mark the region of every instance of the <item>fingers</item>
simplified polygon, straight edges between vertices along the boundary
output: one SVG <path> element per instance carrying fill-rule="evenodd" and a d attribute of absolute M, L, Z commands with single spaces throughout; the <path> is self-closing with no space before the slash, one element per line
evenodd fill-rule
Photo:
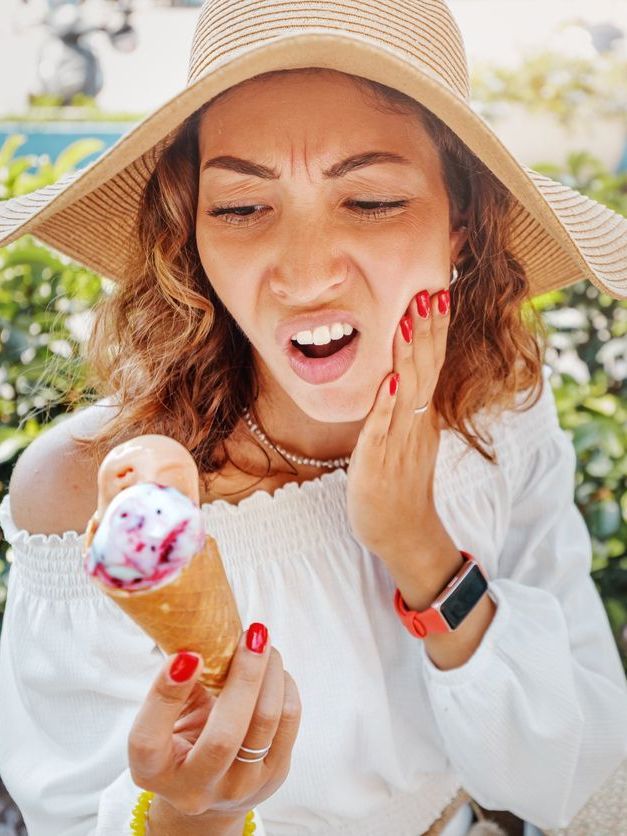
<path fill-rule="evenodd" d="M 269 661 L 248 731 L 241 746 L 254 751 L 249 753 L 245 752 L 238 752 L 238 756 L 245 759 L 254 761 L 262 755 L 261 751 L 272 744 L 280 721 L 284 702 L 284 688 L 285 682 L 282 658 L 279 652 L 275 648 L 271 648 Z"/>
<path fill-rule="evenodd" d="M 351 455 L 350 465 L 356 467 L 364 467 L 367 472 L 379 472 L 385 456 L 386 446 L 395 404 L 395 393 L 398 386 L 398 375 L 394 371 L 385 376 L 375 396 L 375 401 L 367 417 L 361 430 L 356 444 Z"/>
<path fill-rule="evenodd" d="M 262 653 L 249 649 L 246 644 L 246 638 L 251 632 L 252 626 L 242 634 L 231 663 L 225 684 L 198 739 L 188 754 L 186 761 L 191 771 L 199 776 L 200 781 L 209 774 L 218 777 L 225 773 L 233 763 L 247 733 L 260 692 L 271 654 L 271 646 L 269 636 Z"/>
<path fill-rule="evenodd" d="M 447 289 L 435 292 L 431 297 L 426 289 L 419 292 L 412 300 L 409 307 L 412 316 L 413 334 L 411 357 L 420 386 L 421 381 L 425 386 L 425 400 L 431 397 L 440 370 L 444 362 L 448 330 L 450 322 L 450 296 Z"/>
<path fill-rule="evenodd" d="M 415 409 L 431 401 L 444 360 L 450 315 L 450 297 L 447 290 L 438 291 L 431 296 L 427 290 L 422 290 L 414 296 L 397 327 L 393 342 L 393 370 L 381 382 L 372 408 L 364 424 L 351 458 L 351 462 L 359 459 L 366 467 L 379 468 L 388 453 L 396 455 L 405 451 L 410 434 L 416 431 L 417 421 L 424 413 L 413 414 Z M 396 387 L 391 382 L 396 376 L 398 380 Z M 392 445 L 396 446 L 396 451 L 391 450 Z"/>
<path fill-rule="evenodd" d="M 169 659 L 148 693 L 129 735 L 129 762 L 131 776 L 137 785 L 156 792 L 178 810 L 188 815 L 196 815 L 210 810 L 231 809 L 249 809 L 257 799 L 266 798 L 283 783 L 289 772 L 292 749 L 299 729 L 301 709 L 299 695 L 294 681 L 284 670 L 281 655 L 270 646 L 265 626 L 257 623 L 243 633 L 231 662 L 223 690 L 211 705 L 210 713 L 195 721 L 194 733 L 200 727 L 200 734 L 186 737 L 185 732 L 173 735 L 177 722 L 189 722 L 201 686 L 198 681 L 202 668 L 200 654 L 185 653 Z M 252 749 L 264 749 L 270 746 L 270 755 L 252 764 L 242 763 L 235 758 L 242 746 Z M 194 670 L 189 669 L 184 680 L 176 682 L 176 662 L 181 655 L 189 661 L 197 661 Z M 261 636 L 261 643 L 246 642 L 256 634 Z"/>
<path fill-rule="evenodd" d="M 436 380 L 438 375 L 444 364 L 446 349 L 448 332 L 450 324 L 450 292 L 446 289 L 439 291 L 431 297 L 431 327 L 433 335 L 434 361 Z"/>
<path fill-rule="evenodd" d="M 410 301 L 404 320 L 409 316 L 410 328 L 400 326 L 394 340 L 394 369 L 400 373 L 400 383 L 396 399 L 396 405 L 390 421 L 390 434 L 403 448 L 411 432 L 416 429 L 416 420 L 426 413 L 413 414 L 415 409 L 431 401 L 444 360 L 449 321 L 449 304 L 442 304 L 442 300 L 448 300 L 447 291 L 440 291 L 430 296 L 427 290 L 422 290 Z M 405 338 L 410 335 L 410 342 Z"/>
<path fill-rule="evenodd" d="M 302 706 L 296 683 L 287 671 L 283 671 L 284 684 L 283 691 L 283 704 L 278 726 L 274 734 L 271 750 L 264 760 L 265 765 L 277 773 L 276 787 L 280 786 L 287 776 L 290 767 L 291 753 L 299 731 L 302 712 Z"/>
<path fill-rule="evenodd" d="M 202 657 L 196 653 L 183 653 L 169 656 L 143 702 L 132 726 L 128 739 L 128 750 L 129 764 L 133 780 L 141 786 L 144 781 L 167 770 L 171 762 L 172 752 L 172 738 L 175 724 L 202 670 Z M 189 677 L 177 682 L 170 674 L 179 677 L 190 672 L 194 657 L 198 662 Z"/>

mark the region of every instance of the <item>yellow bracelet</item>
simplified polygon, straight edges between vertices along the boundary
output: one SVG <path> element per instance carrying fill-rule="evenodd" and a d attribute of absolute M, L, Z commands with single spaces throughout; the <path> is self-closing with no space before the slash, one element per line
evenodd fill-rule
<path fill-rule="evenodd" d="M 145 836 L 146 832 L 146 825 L 149 807 L 154 797 L 155 793 L 150 791 L 142 791 L 132 812 L 131 829 L 131 833 L 135 836 Z M 254 821 L 254 811 L 252 810 L 247 813 L 242 836 L 252 836 L 256 829 L 256 825 Z"/>
<path fill-rule="evenodd" d="M 131 829 L 131 834 L 137 834 L 137 836 L 145 836 L 146 832 L 146 825 L 149 807 L 154 797 L 155 793 L 150 791 L 142 791 L 132 812 Z"/>

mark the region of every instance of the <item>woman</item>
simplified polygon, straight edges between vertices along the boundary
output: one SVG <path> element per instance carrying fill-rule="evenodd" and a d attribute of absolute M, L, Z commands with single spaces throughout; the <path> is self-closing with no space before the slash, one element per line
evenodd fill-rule
<path fill-rule="evenodd" d="M 268 834 L 465 834 L 482 808 L 510 811 L 541 829 L 565 826 L 625 757 L 627 686 L 603 606 L 590 577 L 591 541 L 573 499 L 574 449 L 559 425 L 549 381 L 542 373 L 542 328 L 527 301 L 535 294 L 585 277 L 616 297 L 624 293 L 627 268 L 619 240 L 627 224 L 612 212 L 517 165 L 468 106 L 465 62 L 458 31 L 443 2 L 336 6 L 206 2 L 199 17 L 187 88 L 86 171 L 3 208 L 6 242 L 29 230 L 117 282 L 100 309 L 87 353 L 101 401 L 39 437 L 18 460 L 0 520 L 14 553 L 2 646 L 0 771 L 32 834 L 125 833 L 137 798 L 134 832 L 241 834 L 250 809 Z M 146 431 L 173 436 L 189 449 L 199 467 L 207 529 L 217 540 L 246 630 L 217 701 L 197 686 L 197 656 L 168 657 L 81 574 L 81 534 L 95 506 L 95 470 L 110 446 Z"/>

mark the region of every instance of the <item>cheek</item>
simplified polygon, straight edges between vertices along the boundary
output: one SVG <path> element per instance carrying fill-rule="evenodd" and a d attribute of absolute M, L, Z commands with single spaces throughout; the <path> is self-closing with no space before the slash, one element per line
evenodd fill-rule
<path fill-rule="evenodd" d="M 196 244 L 201 264 L 208 280 L 216 293 L 229 310 L 231 305 L 231 297 L 237 297 L 237 283 L 232 277 L 241 275 L 237 269 L 237 265 L 231 264 L 230 260 L 221 247 L 216 246 L 210 240 L 210 236 L 197 229 L 196 236 Z"/>
<path fill-rule="evenodd" d="M 252 256 L 253 249 L 250 244 L 238 242 L 234 234 L 227 242 L 214 233 L 210 233 L 200 225 L 196 231 L 196 244 L 200 260 L 206 275 L 216 291 L 222 298 L 222 291 L 227 292 L 233 289 L 237 292 L 237 284 L 245 284 L 250 288 L 251 268 L 255 265 Z"/>
<path fill-rule="evenodd" d="M 413 271 L 422 274 L 426 272 L 431 274 L 433 279 L 437 281 L 442 280 L 440 274 L 443 269 L 445 274 L 449 257 L 449 232 L 446 218 L 435 208 L 433 214 L 410 219 L 407 228 L 407 234 L 401 237 L 405 245 L 402 252 L 403 263 Z"/>
<path fill-rule="evenodd" d="M 417 280 L 430 274 L 436 281 L 446 262 L 447 254 L 447 232 L 432 222 L 421 222 L 413 217 L 403 221 L 401 230 L 397 227 L 387 244 L 378 239 L 378 246 L 371 248 L 368 263 L 364 263 L 366 274 L 374 277 L 382 295 L 394 294 L 406 288 L 414 288 Z"/>

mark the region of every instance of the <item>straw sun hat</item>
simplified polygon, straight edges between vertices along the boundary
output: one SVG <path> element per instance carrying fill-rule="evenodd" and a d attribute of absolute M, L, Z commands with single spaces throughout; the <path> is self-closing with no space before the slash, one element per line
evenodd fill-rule
<path fill-rule="evenodd" d="M 449 126 L 511 192 L 516 200 L 512 229 L 513 253 L 526 269 L 533 295 L 570 285 L 584 278 L 614 298 L 627 298 L 627 220 L 604 206 L 518 163 L 469 103 L 468 69 L 460 31 L 444 0 L 204 0 L 191 48 L 187 86 L 125 135 L 94 163 L 30 194 L 0 203 L 0 245 L 9 243 L 27 232 L 114 281 L 125 273 L 125 254 L 131 251 L 133 227 L 143 189 L 158 159 L 182 121 L 210 98 L 248 78 L 273 70 L 318 66 L 379 81 L 418 100 Z"/>

